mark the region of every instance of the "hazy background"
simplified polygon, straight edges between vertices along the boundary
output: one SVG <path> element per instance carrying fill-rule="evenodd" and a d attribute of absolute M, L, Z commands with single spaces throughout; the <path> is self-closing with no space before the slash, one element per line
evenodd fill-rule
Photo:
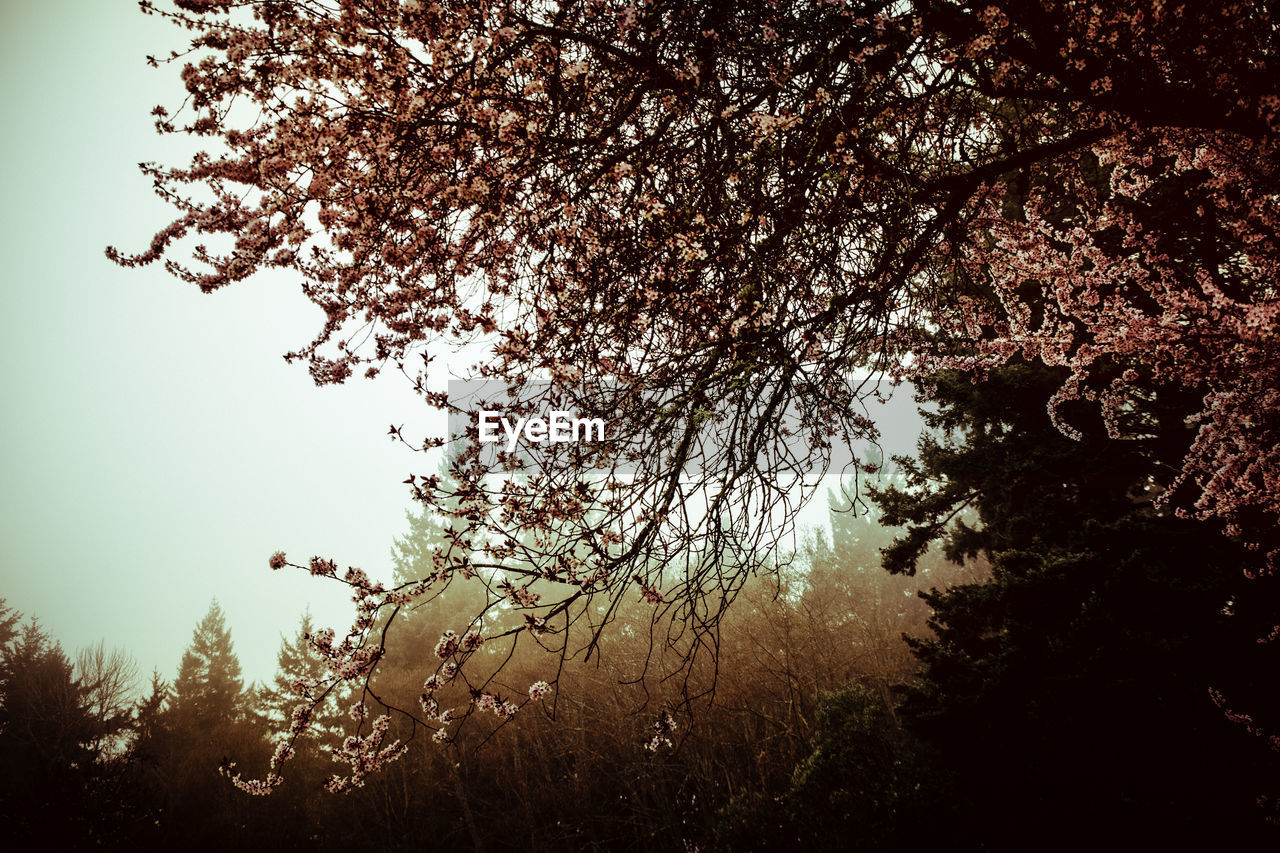
<path fill-rule="evenodd" d="M 319 316 L 287 277 L 258 279 L 241 288 L 206 296 L 154 268 L 122 270 L 105 259 L 105 245 L 136 252 L 170 216 L 135 165 L 178 150 L 155 134 L 148 111 L 158 103 L 174 104 L 176 69 L 150 70 L 144 57 L 181 46 L 182 33 L 162 20 L 141 14 L 133 0 L 1 0 L 0 51 L 3 115 L 0 121 L 0 195 L 2 419 L 0 423 L 0 597 L 43 622 L 70 650 L 102 638 L 132 650 L 145 672 L 156 666 L 170 679 L 196 623 L 216 596 L 225 608 L 247 677 L 264 678 L 274 671 L 279 634 L 292 628 L 308 600 L 321 623 L 347 621 L 345 599 L 337 588 L 288 572 L 272 573 L 265 560 L 277 548 L 302 561 L 315 552 L 382 575 L 409 501 L 400 481 L 422 461 L 384 438 L 389 423 L 410 421 L 422 407 L 404 384 L 393 381 L 316 389 L 303 367 L 286 366 L 280 355 L 311 338 Z"/>
<path fill-rule="evenodd" d="M 170 679 L 198 621 L 216 596 L 226 612 L 247 680 L 271 677 L 281 632 L 291 632 L 308 603 L 321 625 L 346 626 L 349 612 L 340 588 L 289 571 L 272 573 L 265 560 L 279 548 L 299 562 L 317 553 L 386 577 L 391 543 L 404 529 L 407 472 L 429 470 L 422 457 L 386 439 L 388 424 L 421 425 L 426 409 L 398 377 L 316 389 L 304 367 L 285 365 L 280 355 L 308 341 L 322 320 L 289 276 L 261 277 L 232 290 L 205 296 L 159 269 L 123 270 L 105 260 L 105 245 L 137 252 L 171 216 L 135 167 L 140 160 L 177 161 L 183 145 L 156 136 L 149 112 L 158 102 L 173 107 L 180 99 L 176 68 L 148 69 L 144 57 L 182 46 L 184 34 L 162 20 L 142 15 L 132 0 L 0 0 L 0 199 L 0 306 L 0 598 L 42 622 L 70 651 L 101 639 L 132 651 L 145 674 L 154 668 Z M 918 427 L 910 418 L 884 424 L 888 453 L 909 449 Z M 814 507 L 806 519 L 821 520 L 826 507 Z"/>

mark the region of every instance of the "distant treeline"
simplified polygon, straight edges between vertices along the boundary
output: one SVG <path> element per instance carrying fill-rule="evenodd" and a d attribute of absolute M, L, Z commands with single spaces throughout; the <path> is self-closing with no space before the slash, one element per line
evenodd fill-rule
<path fill-rule="evenodd" d="M 1280 759 L 1275 647 L 1276 579 L 1246 577 L 1255 557 L 1206 525 L 1164 515 L 1150 471 L 1161 462 L 1156 444 L 1109 440 L 1100 429 L 1072 442 L 1050 424 L 1042 402 L 1063 377 L 1044 367 L 1015 364 L 980 384 L 946 374 L 927 392 L 936 436 L 922 441 L 917 459 L 901 459 L 860 514 L 833 505 L 831 535 L 813 535 L 798 553 L 749 579 L 713 635 L 718 654 L 689 666 L 649 639 L 672 636 L 645 601 L 625 601 L 590 661 L 550 659 L 528 643 L 494 666 L 494 692 L 517 697 L 543 679 L 555 687 L 508 722 L 499 715 L 472 719 L 449 744 L 393 716 L 391 736 L 410 740 L 408 752 L 348 795 L 328 794 L 323 784 L 338 768 L 326 754 L 386 703 L 410 708 L 422 693 L 423 663 L 452 621 L 485 606 L 475 590 L 457 584 L 426 607 L 403 613 L 366 691 L 329 696 L 270 797 L 251 797 L 234 788 L 219 768 L 260 775 L 297 701 L 293 686 L 325 665 L 304 639 L 314 628 L 308 615 L 280 646 L 278 674 L 269 685 L 246 685 L 218 604 L 199 623 L 172 682 L 155 675 L 142 699 L 129 655 L 97 646 L 71 659 L 34 619 L 0 609 L 0 818 L 15 850 L 46 843 L 54 849 L 483 850 L 1109 850 L 1131 845 L 1276 850 Z M 428 573 L 435 526 L 420 515 L 395 551 L 399 580 Z M 677 707 L 671 748 L 646 749 L 655 713 Z"/>

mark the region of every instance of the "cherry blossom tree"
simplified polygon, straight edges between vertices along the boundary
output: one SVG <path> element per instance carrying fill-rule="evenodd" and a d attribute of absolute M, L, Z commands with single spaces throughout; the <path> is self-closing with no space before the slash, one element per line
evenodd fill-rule
<path fill-rule="evenodd" d="M 967 44 L 979 89 L 1011 109 L 1036 107 L 1036 120 L 1065 124 L 1098 138 L 1067 156 L 1041 162 L 979 189 L 969 202 L 972 214 L 963 238 L 938 244 L 960 278 L 982 284 L 988 299 L 959 303 L 940 314 L 940 322 L 962 346 L 921 353 L 917 376 L 941 365 L 980 370 L 1006 362 L 1015 353 L 1071 368 L 1069 378 L 1053 397 L 1051 414 L 1068 398 L 1097 400 L 1113 438 L 1139 438 L 1152 435 L 1154 398 L 1195 392 L 1186 422 L 1199 428 L 1166 495 L 1183 514 L 1225 523 L 1227 532 L 1267 549 L 1270 569 L 1280 555 L 1272 531 L 1280 510 L 1280 420 L 1280 343 L 1276 336 L 1280 307 L 1280 205 L 1276 131 L 1280 129 L 1280 92 L 1272 74 L 1277 46 L 1271 6 L 1261 3 L 1171 4 L 1058 4 L 1066 14 L 1050 15 L 1016 5 L 983 10 L 984 32 Z M 1070 436 L 1078 432 L 1059 418 L 1058 426 Z"/>
<path fill-rule="evenodd" d="M 404 373 L 428 402 L 458 415 L 460 446 L 445 474 L 410 475 L 412 493 L 446 522 L 429 571 L 390 589 L 321 557 L 296 565 L 351 585 L 360 611 L 348 636 L 313 635 L 336 680 L 366 678 L 378 663 L 389 613 L 466 579 L 489 589 L 488 607 L 440 639 L 421 710 L 402 710 L 448 740 L 450 718 L 431 695 L 495 642 L 536 641 L 559 655 L 590 654 L 621 599 L 643 597 L 689 658 L 714 651 L 717 620 L 833 460 L 833 450 L 876 435 L 865 406 L 880 375 L 926 377 L 943 366 L 980 373 L 1019 354 L 1071 368 L 1050 409 L 1071 398 L 1096 399 L 1116 437 L 1149 437 L 1146 406 L 1159 395 L 1190 394 L 1198 434 L 1167 479 L 1169 501 L 1276 555 L 1270 537 L 1280 510 L 1277 404 L 1277 90 L 1275 25 L 1269 3 L 1188 4 L 1155 0 L 1007 2 L 788 0 L 741 4 L 651 0 L 177 0 L 165 10 L 145 0 L 142 11 L 166 16 L 190 33 L 190 48 L 152 63 L 179 65 L 188 96 L 178 109 L 155 108 L 157 130 L 196 138 L 202 150 L 185 166 L 142 164 L 177 216 L 140 254 L 107 253 L 126 267 L 156 262 L 207 292 L 273 269 L 290 273 L 327 318 L 314 340 L 292 352 L 322 385 L 390 369 Z M 477 441 L 475 416 L 498 396 L 513 415 L 569 404 L 580 416 L 608 418 L 609 441 L 545 446 L 538 455 L 492 452 Z M 345 745 L 353 782 L 398 751 L 381 716 Z M 465 404 L 444 392 L 436 364 L 459 351 L 497 392 Z M 530 698 L 495 695 L 479 680 L 461 716 L 487 710 L 508 718 Z M 444 442 L 392 427 L 392 437 L 424 449 Z"/>

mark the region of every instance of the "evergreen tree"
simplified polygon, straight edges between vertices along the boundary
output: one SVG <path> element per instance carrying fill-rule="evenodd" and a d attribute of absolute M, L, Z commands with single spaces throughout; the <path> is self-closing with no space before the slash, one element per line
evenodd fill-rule
<path fill-rule="evenodd" d="M 170 689 L 157 670 L 152 675 L 149 694 L 136 703 L 134 712 L 136 737 L 134 743 L 134 753 L 146 754 L 145 745 L 162 737 L 163 725 L 163 713 L 170 696 Z"/>
<path fill-rule="evenodd" d="M 240 666 L 222 608 L 214 601 L 194 631 L 192 641 L 185 651 L 165 709 L 152 724 L 160 798 L 162 834 L 171 842 L 210 848 L 243 843 L 246 837 L 269 828 L 269 805 L 249 801 L 218 770 L 234 763 L 247 769 L 266 765 L 268 748 L 252 716 L 250 704 L 252 693 L 244 688 Z M 160 685 L 155 684 L 152 701 L 160 694 Z"/>
<path fill-rule="evenodd" d="M 10 643 L 17 635 L 21 618 L 21 614 L 9 607 L 4 599 L 0 599 L 0 649 L 7 649 Z"/>
<path fill-rule="evenodd" d="M 883 524 L 878 508 L 857 500 L 848 489 L 827 491 L 831 539 L 820 533 L 807 546 L 804 553 L 807 571 L 800 604 L 807 617 L 818 621 L 823 628 L 815 653 L 845 662 L 830 690 L 851 677 L 880 697 L 889 714 L 896 701 L 894 695 L 916 669 L 901 635 L 923 629 L 928 609 L 915 595 L 923 579 L 889 575 L 880 568 L 880 550 L 892 543 L 895 531 Z M 922 573 L 937 584 L 954 577 L 960 572 L 931 555 L 922 562 Z M 879 481 L 888 483 L 901 482 L 896 468 L 884 472 Z"/>
<path fill-rule="evenodd" d="M 899 726 L 881 696 L 853 682 L 839 690 L 819 694 L 811 754 L 797 766 L 785 802 L 799 847 L 812 851 L 856 851 L 921 850 L 938 846 L 949 847 L 949 821 L 940 819 L 949 811 L 939 777 L 922 745 Z"/>
<path fill-rule="evenodd" d="M 347 712 L 353 701 L 352 690 L 340 681 L 325 702 L 314 708 L 307 731 L 293 743 L 294 753 L 285 770 L 283 783 L 269 798 L 270 824 L 267 830 L 275 835 L 275 845 L 286 848 L 311 849 L 307 842 L 321 836 L 329 847 L 339 846 L 337 836 L 354 811 L 350 798 L 329 794 L 322 789 L 334 768 L 331 753 L 354 728 L 354 722 Z M 271 683 L 257 689 L 253 711 L 260 730 L 268 733 L 276 742 L 287 736 L 294 711 L 301 700 L 294 686 L 300 682 L 311 683 L 327 674 L 327 665 L 307 639 L 316 629 L 309 609 L 300 616 L 297 632 L 290 638 L 281 637 L 276 674 Z"/>
<path fill-rule="evenodd" d="M 129 839 L 143 849 L 159 848 L 161 844 L 165 803 L 168 798 L 166 788 L 175 781 L 169 775 L 173 762 L 165 760 L 178 751 L 169 726 L 167 706 L 170 696 L 169 685 L 154 670 L 148 693 L 136 701 L 133 708 L 132 739 L 127 756 L 127 785 L 132 797 L 131 809 L 135 819 Z"/>
<path fill-rule="evenodd" d="M 938 747 L 947 765 L 959 774 L 976 840 L 996 849 L 1016 849 L 1052 826 L 1050 845 L 1080 845 L 1102 833 L 1183 844 L 1190 840 L 1254 840 L 1264 831 L 1253 800 L 1274 777 L 1277 764 L 1213 704 L 1211 686 L 1274 713 L 1256 685 L 1261 672 L 1274 671 L 1274 651 L 1256 642 L 1276 612 L 1256 609 L 1275 588 L 1256 584 L 1243 596 L 1250 557 L 1206 525 L 1170 517 L 1152 505 L 1161 446 L 1181 425 L 1176 401 L 1154 401 L 1168 410 L 1152 427 L 1150 441 L 1115 442 L 1078 410 L 1067 409 L 1083 438 L 1069 441 L 1051 424 L 1044 404 L 1064 376 L 1042 365 L 1018 364 L 996 371 L 983 383 L 945 373 L 922 395 L 939 408 L 925 419 L 941 436 L 922 438 L 918 462 L 902 458 L 907 483 L 873 493 L 888 523 L 908 526 L 883 557 L 890 571 L 912 573 L 923 549 L 940 537 L 951 560 L 989 560 L 990 579 L 922 594 L 934 613 L 930 624 L 936 636 L 911 641 L 924 673 L 903 711 L 910 727 Z M 1249 600 L 1253 612 L 1233 612 L 1236 600 Z M 966 507 L 977 513 L 976 521 L 960 518 Z"/>
<path fill-rule="evenodd" d="M 216 599 L 193 633 L 192 643 L 184 653 L 178 675 L 173 686 L 173 711 L 198 725 L 207 726 L 230 723 L 238 719 L 244 710 L 245 696 L 240 664 L 235 654 L 223 611 Z"/>
<path fill-rule="evenodd" d="M 256 711 L 266 724 L 276 730 L 287 726 L 300 699 L 294 687 L 298 682 L 323 677 L 327 672 L 326 663 L 306 639 L 315 631 L 314 619 L 308 609 L 300 618 L 298 629 L 292 639 L 281 638 L 277 671 L 271 684 L 260 689 L 257 694 Z M 308 732 L 311 741 L 330 746 L 340 741 L 345 736 L 348 719 L 346 712 L 351 692 L 344 684 L 340 683 L 324 705 L 318 707 L 312 716 Z"/>
<path fill-rule="evenodd" d="M 0 611 L 0 635 L 8 639 L 0 645 L 0 818 L 5 826 L 5 835 L 15 840 L 56 839 L 68 843 L 84 843 L 90 835 L 94 816 L 90 792 L 97 769 L 93 744 L 100 727 L 90 712 L 84 692 L 74 676 L 74 667 L 60 645 L 46 634 L 34 618 L 17 628 L 16 614 Z"/>
<path fill-rule="evenodd" d="M 167 708 L 171 695 L 169 686 L 156 670 L 152 675 L 149 693 L 136 702 L 133 710 L 134 720 L 133 725 L 134 737 L 130 750 L 130 757 L 135 775 L 141 780 L 141 784 L 155 794 L 160 784 L 158 769 L 160 758 L 170 750 L 170 734 Z"/>

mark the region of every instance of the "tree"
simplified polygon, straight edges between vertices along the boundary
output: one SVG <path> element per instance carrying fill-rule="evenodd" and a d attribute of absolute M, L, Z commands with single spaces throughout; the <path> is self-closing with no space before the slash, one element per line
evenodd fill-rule
<path fill-rule="evenodd" d="M 17 837 L 30 841 L 48 830 L 68 840 L 86 837 L 88 822 L 86 818 L 90 780 L 96 757 L 91 747 L 97 729 L 73 675 L 74 667 L 62 649 L 32 618 L 3 646 L 0 661 L 0 763 L 4 768 L 2 797 L 5 819 Z M 60 809 L 70 805 L 70 819 L 58 819 Z"/>
<path fill-rule="evenodd" d="M 345 575 L 362 608 L 351 636 L 331 648 L 338 670 L 364 679 L 376 658 L 375 617 L 460 577 L 507 580 L 508 605 L 567 648 L 571 627 L 593 641 L 609 620 L 576 619 L 598 598 L 619 602 L 629 590 L 673 605 L 690 625 L 719 616 L 760 553 L 777 543 L 792 493 L 830 462 L 832 447 L 875 433 L 859 402 L 874 391 L 867 372 L 923 376 L 946 366 L 979 373 L 1019 355 L 1067 367 L 1050 409 L 1076 398 L 1097 401 L 1112 435 L 1146 436 L 1168 397 L 1190 400 L 1183 414 L 1199 425 L 1161 476 L 1165 499 L 1280 558 L 1274 538 L 1280 511 L 1280 362 L 1277 358 L 1277 124 L 1280 112 L 1271 3 L 1185 4 L 918 0 L 743 4 L 672 2 L 341 2 L 181 0 L 162 13 L 194 33 L 183 74 L 189 98 L 177 114 L 156 108 L 158 130 L 195 136 L 203 148 L 187 167 L 142 166 L 179 214 L 140 255 L 108 254 L 126 266 L 164 261 L 181 278 L 209 292 L 270 268 L 292 271 L 327 318 L 315 341 L 297 350 L 318 383 L 341 382 L 358 368 L 403 370 L 430 403 L 459 409 L 468 446 L 451 464 L 452 481 L 414 474 L 408 483 L 426 506 L 460 522 L 449 559 L 413 583 L 388 591 L 355 570 Z M 549 446 L 543 459 L 481 452 L 475 415 L 497 397 L 512 414 L 533 412 L 565 394 L 582 416 L 608 418 L 612 441 Z M 428 383 L 429 362 L 469 340 L 483 353 L 475 376 L 501 385 L 468 407 Z M 311 571 L 337 577 L 333 561 L 317 561 Z"/>
<path fill-rule="evenodd" d="M 150 717 L 157 697 L 167 699 L 158 719 L 149 721 L 150 739 L 159 785 L 162 832 L 169 841 L 180 838 L 208 847 L 223 844 L 252 824 L 265 833 L 271 820 L 258 806 L 244 802 L 220 774 L 231 774 L 238 763 L 254 767 L 265 765 L 269 751 L 251 713 L 252 690 L 246 690 L 224 612 L 215 599 L 194 630 L 171 689 L 166 692 L 157 678 L 153 684 L 152 698 L 145 707 Z"/>
<path fill-rule="evenodd" d="M 134 666 L 128 655 L 118 650 L 108 653 L 102 644 L 80 652 L 76 665 L 33 618 L 24 623 L 0 599 L 0 768 L 0 809 L 8 836 L 23 842 L 57 840 L 72 846 L 110 843 L 133 824 L 137 812 L 127 787 L 126 749 L 132 724 L 129 705 Z"/>
<path fill-rule="evenodd" d="M 855 677 L 861 686 L 876 692 L 890 715 L 898 702 L 897 692 L 914 675 L 915 664 L 902 637 L 925 631 L 929 609 L 916 593 L 931 586 L 944 589 L 962 582 L 974 582 L 986 569 L 981 563 L 967 568 L 948 562 L 937 549 L 920 557 L 919 573 L 913 576 L 883 572 L 881 553 L 903 531 L 885 522 L 878 505 L 861 505 L 843 491 L 828 493 L 831 542 L 820 536 L 808 552 L 809 562 L 801 604 L 810 618 L 824 625 L 831 636 L 840 637 L 840 648 L 832 651 L 853 667 L 831 684 L 822 685 L 827 692 L 840 688 Z M 885 488 L 902 483 L 902 471 L 892 465 L 885 468 L 883 477 L 865 482 Z"/>
<path fill-rule="evenodd" d="M 274 727 L 287 726 L 300 702 L 307 698 L 299 695 L 299 686 L 319 681 L 327 676 L 323 660 L 310 645 L 310 639 L 317 630 L 309 610 L 300 617 L 298 629 L 292 640 L 282 638 L 278 658 L 278 668 L 272 684 L 259 689 L 256 704 L 258 713 Z M 324 705 L 313 714 L 308 731 L 320 745 L 331 746 L 342 738 L 345 732 L 347 718 L 344 703 L 349 704 L 351 696 L 341 691 L 335 695 L 328 697 Z"/>
<path fill-rule="evenodd" d="M 924 594 L 934 635 L 910 640 L 923 671 L 902 712 L 910 729 L 939 749 L 944 765 L 963 776 L 964 809 L 975 838 L 995 849 L 1020 849 L 1028 835 L 1071 813 L 1055 844 L 1071 850 L 1103 830 L 1111 837 L 1187 843 L 1194 838 L 1261 842 L 1267 836 L 1254 800 L 1274 783 L 1276 756 L 1257 746 L 1215 708 L 1214 692 L 1226 693 L 1270 723 L 1280 718 L 1274 699 L 1258 687 L 1257 674 L 1274 666 L 1275 648 L 1255 641 L 1274 617 L 1277 599 L 1274 578 L 1250 582 L 1239 570 L 1253 558 L 1211 529 L 1157 509 L 1150 473 L 1159 461 L 1151 443 L 1111 441 L 1100 418 L 1088 419 L 1080 401 L 1065 407 L 1082 429 L 1079 442 L 1060 435 L 1042 404 L 1062 382 L 1065 368 L 1016 363 L 994 371 L 982 384 L 954 372 L 939 375 L 922 395 L 937 408 L 925 418 L 941 437 L 922 438 L 918 461 L 905 459 L 906 482 L 872 493 L 888 521 L 907 529 L 884 553 L 886 568 L 912 573 L 923 544 L 940 540 L 948 557 L 959 562 L 981 557 L 991 565 L 990 578 Z M 956 519 L 960 508 L 971 509 L 969 520 Z"/>
<path fill-rule="evenodd" d="M 7 647 L 18 634 L 21 620 L 21 614 L 9 607 L 4 599 L 0 599 L 0 648 Z"/>
<path fill-rule="evenodd" d="M 194 631 L 190 646 L 184 651 L 179 671 L 172 688 L 172 709 L 175 714 L 190 721 L 192 725 L 208 729 L 236 721 L 243 714 L 245 696 L 239 660 L 235 654 L 223 611 L 215 600 Z"/>
<path fill-rule="evenodd" d="M 120 755 L 126 748 L 134 720 L 134 695 L 137 677 L 137 664 L 125 650 L 118 648 L 107 651 L 104 641 L 78 652 L 75 667 L 76 676 L 88 713 L 100 724 L 91 745 L 94 752 L 102 756 Z"/>
<path fill-rule="evenodd" d="M 902 730 L 881 699 L 855 683 L 819 697 L 817 726 L 810 755 L 798 766 L 786 801 L 791 820 L 806 850 L 911 850 L 956 843 L 943 777 L 917 741 Z"/>

